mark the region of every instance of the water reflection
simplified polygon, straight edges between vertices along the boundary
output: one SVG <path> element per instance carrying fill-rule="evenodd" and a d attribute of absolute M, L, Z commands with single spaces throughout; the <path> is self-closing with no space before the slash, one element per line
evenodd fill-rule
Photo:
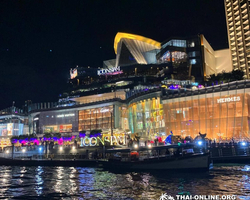
<path fill-rule="evenodd" d="M 35 186 L 35 190 L 38 196 L 40 196 L 42 194 L 43 186 L 43 182 L 44 182 L 42 177 L 43 169 L 41 166 L 39 166 L 35 169 L 36 173 L 35 178 L 36 183 Z"/>
<path fill-rule="evenodd" d="M 17 197 L 21 199 L 36 199 L 39 197 L 50 199 L 123 199 L 127 198 L 136 199 L 158 199 L 162 193 L 167 193 L 171 195 L 181 194 L 194 195 L 198 194 L 205 195 L 236 195 L 241 199 L 247 199 L 250 195 L 250 171 L 244 170 L 244 166 L 217 166 L 214 171 L 207 173 L 189 174 L 185 173 L 168 173 L 164 172 L 154 173 L 115 173 L 98 169 L 74 167 L 44 167 L 40 166 L 36 167 L 14 167 L 0 166 L 0 196 L 3 198 L 12 198 Z"/>

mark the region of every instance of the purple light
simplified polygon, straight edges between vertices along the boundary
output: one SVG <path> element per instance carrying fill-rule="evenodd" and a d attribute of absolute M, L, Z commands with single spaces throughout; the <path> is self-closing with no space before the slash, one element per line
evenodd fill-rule
<path fill-rule="evenodd" d="M 79 133 L 79 137 L 82 138 L 80 137 L 85 137 L 86 135 L 86 133 Z"/>
<path fill-rule="evenodd" d="M 172 85 L 168 88 L 171 89 L 179 89 L 181 87 L 178 85 Z"/>
<path fill-rule="evenodd" d="M 94 137 L 98 137 L 101 136 L 101 133 L 95 133 L 97 134 L 92 134 L 89 136 L 90 138 Z"/>
<path fill-rule="evenodd" d="M 13 143 L 17 143 L 18 140 L 17 139 L 13 139 L 12 142 Z"/>

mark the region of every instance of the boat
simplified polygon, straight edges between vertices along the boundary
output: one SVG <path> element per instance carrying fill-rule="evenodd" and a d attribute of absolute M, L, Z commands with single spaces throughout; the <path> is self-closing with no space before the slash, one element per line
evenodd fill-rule
<path fill-rule="evenodd" d="M 113 169 L 130 170 L 165 170 L 194 171 L 207 171 L 212 168 L 211 160 L 210 159 L 210 155 L 208 152 L 204 153 L 205 152 L 194 153 L 194 151 L 191 144 L 180 144 L 178 145 L 173 145 L 150 147 L 142 147 L 130 149 L 112 149 L 106 150 L 107 159 L 99 162 L 103 168 Z"/>

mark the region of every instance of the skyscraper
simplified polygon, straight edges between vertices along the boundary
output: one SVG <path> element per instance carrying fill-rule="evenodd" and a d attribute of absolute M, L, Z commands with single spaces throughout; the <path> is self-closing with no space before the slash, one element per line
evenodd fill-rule
<path fill-rule="evenodd" d="M 229 47 L 231 51 L 231 53 L 233 69 L 239 69 L 245 72 L 245 78 L 250 78 L 250 22 L 250 0 L 224 0 L 225 4 L 225 12 L 226 16 L 228 33 Z"/>

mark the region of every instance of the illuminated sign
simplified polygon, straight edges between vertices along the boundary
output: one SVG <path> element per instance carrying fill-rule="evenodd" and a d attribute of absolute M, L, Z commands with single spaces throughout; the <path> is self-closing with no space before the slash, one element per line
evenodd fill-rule
<path fill-rule="evenodd" d="M 119 144 L 118 141 L 124 145 L 126 145 L 125 138 L 125 136 L 107 136 L 102 139 L 103 138 L 97 137 L 92 137 L 90 138 L 86 136 L 87 137 L 81 138 L 81 142 L 80 146 L 96 146 L 98 144 L 98 140 L 103 145 L 105 145 L 105 141 L 106 142 L 110 143 L 110 145 L 117 144 Z"/>
<path fill-rule="evenodd" d="M 111 111 L 110 110 L 106 108 L 103 108 L 99 111 L 102 113 L 107 112 Z"/>
<path fill-rule="evenodd" d="M 77 69 L 75 68 L 76 69 L 71 70 L 73 69 L 70 70 L 70 75 L 71 79 L 75 79 L 73 78 L 77 77 Z"/>
<path fill-rule="evenodd" d="M 98 70 L 97 73 L 99 75 L 112 75 L 122 73 L 121 69 L 120 71 L 120 66 L 116 66 L 118 67 L 112 67 Z"/>
<path fill-rule="evenodd" d="M 232 102 L 236 102 L 240 101 L 240 96 L 235 96 L 233 97 L 223 98 L 217 99 L 217 103 L 223 103 Z"/>
<path fill-rule="evenodd" d="M 75 114 L 73 113 L 69 113 L 71 114 L 62 114 L 55 116 L 58 118 L 68 117 L 75 116 Z"/>

